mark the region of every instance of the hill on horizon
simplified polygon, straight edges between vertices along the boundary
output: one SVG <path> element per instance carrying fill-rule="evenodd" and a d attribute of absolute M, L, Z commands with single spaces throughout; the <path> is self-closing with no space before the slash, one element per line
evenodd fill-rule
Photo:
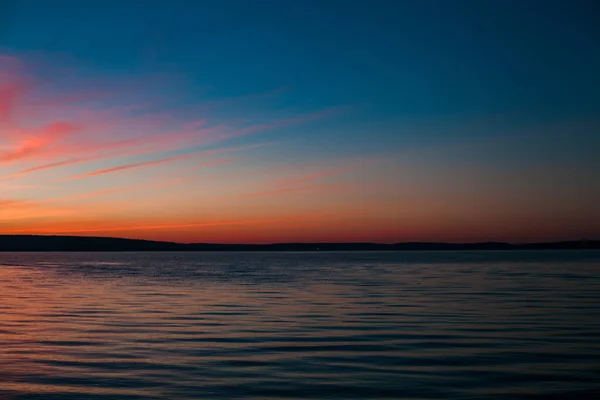
<path fill-rule="evenodd" d="M 109 237 L 49 235 L 0 235 L 0 251 L 378 251 L 389 250 L 393 251 L 404 250 L 516 250 L 567 249 L 600 249 L 600 241 L 591 240 L 514 244 L 501 242 L 455 243 L 433 242 L 408 242 L 391 244 L 360 242 L 362 243 L 287 243 L 253 244 L 188 243 L 182 243 Z"/>

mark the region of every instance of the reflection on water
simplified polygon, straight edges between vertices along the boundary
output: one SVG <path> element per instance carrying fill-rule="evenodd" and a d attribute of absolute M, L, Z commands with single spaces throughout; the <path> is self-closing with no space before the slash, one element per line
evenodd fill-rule
<path fill-rule="evenodd" d="M 0 399 L 235 399 L 362 399 L 591 398 L 600 391 L 600 295 L 600 252 L 384 252 L 374 253 L 0 253 Z"/>

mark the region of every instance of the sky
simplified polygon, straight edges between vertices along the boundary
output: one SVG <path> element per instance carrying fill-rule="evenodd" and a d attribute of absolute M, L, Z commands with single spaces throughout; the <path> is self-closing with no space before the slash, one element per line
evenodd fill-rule
<path fill-rule="evenodd" d="M 131 1 L 3 0 L 0 4 L 0 234 L 49 234 L 123 237 L 184 242 L 247 243 L 298 242 L 508 241 L 513 242 L 600 238 L 600 45 L 600 31 L 595 18 L 600 9 L 595 1 L 467 0 L 442 1 L 264 0 Z"/>

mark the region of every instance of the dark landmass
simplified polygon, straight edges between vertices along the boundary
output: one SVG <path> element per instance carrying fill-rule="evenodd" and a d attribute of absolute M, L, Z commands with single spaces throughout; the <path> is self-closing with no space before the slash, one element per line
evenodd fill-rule
<path fill-rule="evenodd" d="M 600 240 L 586 240 L 539 243 L 513 244 L 500 242 L 462 243 L 411 242 L 391 244 L 369 243 L 286 243 L 264 244 L 225 244 L 193 243 L 187 244 L 168 242 L 102 237 L 63 236 L 19 235 L 0 235 L 0 251 L 402 251 L 457 250 L 556 250 L 579 249 L 600 249 Z"/>

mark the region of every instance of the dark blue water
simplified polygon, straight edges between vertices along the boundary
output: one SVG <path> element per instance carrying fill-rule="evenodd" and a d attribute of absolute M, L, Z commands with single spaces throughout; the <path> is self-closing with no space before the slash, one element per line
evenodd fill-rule
<path fill-rule="evenodd" d="M 548 252 L 410 252 L 328 253 L 0 253 L 0 399 L 468 399 L 591 399 L 600 393 L 600 252 Z"/>

